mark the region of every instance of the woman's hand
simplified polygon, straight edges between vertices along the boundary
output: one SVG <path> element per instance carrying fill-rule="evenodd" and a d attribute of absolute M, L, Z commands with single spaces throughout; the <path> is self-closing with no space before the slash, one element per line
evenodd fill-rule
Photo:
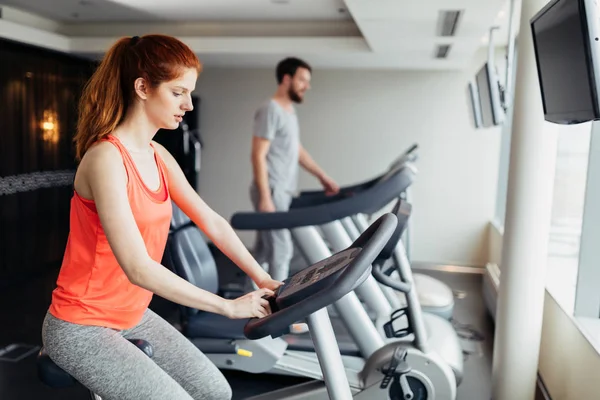
<path fill-rule="evenodd" d="M 264 297 L 272 296 L 275 294 L 272 290 L 265 288 L 260 289 L 249 293 L 233 300 L 226 300 L 225 316 L 231 319 L 262 318 L 271 314 L 271 311 L 269 303 Z"/>

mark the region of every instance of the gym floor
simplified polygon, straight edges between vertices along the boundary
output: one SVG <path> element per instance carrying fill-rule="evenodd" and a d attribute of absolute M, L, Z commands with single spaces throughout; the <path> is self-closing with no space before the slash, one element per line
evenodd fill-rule
<path fill-rule="evenodd" d="M 463 344 L 465 352 L 465 377 L 458 389 L 458 399 L 469 400 L 489 399 L 491 390 L 491 375 L 493 347 L 493 324 L 486 311 L 481 295 L 482 274 L 453 273 L 426 270 L 422 271 L 440 279 L 464 295 L 456 299 L 455 316 L 455 323 L 464 337 Z M 50 301 L 50 294 L 54 287 L 58 271 L 54 271 L 18 286 L 6 289 L 0 293 L 0 320 L 4 321 L 0 334 L 0 349 L 11 344 L 21 344 L 36 347 L 41 345 L 40 332 L 41 324 Z M 37 398 L 71 400 L 85 399 L 87 394 L 84 388 L 79 387 L 58 390 L 47 388 L 38 381 L 36 374 L 35 352 L 17 362 L 4 361 L 0 360 L 0 399 L 23 400 Z M 254 375 L 238 372 L 224 371 L 233 389 L 234 399 L 243 399 L 247 397 L 305 381 L 301 379 L 266 375 Z M 156 311 L 172 323 L 177 321 L 176 308 L 160 299 L 156 299 L 151 306 Z M 225 267 L 221 271 L 226 272 L 220 277 L 225 283 L 239 278 L 239 274 L 232 269 Z"/>

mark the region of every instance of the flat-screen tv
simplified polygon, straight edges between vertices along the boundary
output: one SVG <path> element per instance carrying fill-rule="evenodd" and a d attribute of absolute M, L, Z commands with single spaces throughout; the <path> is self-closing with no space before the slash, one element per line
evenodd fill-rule
<path fill-rule="evenodd" d="M 551 0 L 546 6 L 530 19 L 539 81 L 541 92 L 545 120 L 559 124 L 575 124 L 599 119 L 600 113 L 598 94 L 600 71 L 598 67 L 600 39 L 598 35 L 598 13 L 596 0 Z"/>
<path fill-rule="evenodd" d="M 468 85 L 468 95 L 470 100 L 473 122 L 476 129 L 482 127 L 481 103 L 478 89 L 476 83 L 471 81 Z"/>
<path fill-rule="evenodd" d="M 479 93 L 482 124 L 483 127 L 489 127 L 501 124 L 504 120 L 504 111 L 500 91 L 499 83 L 496 72 L 493 66 L 486 62 L 476 74 L 476 82 Z"/>

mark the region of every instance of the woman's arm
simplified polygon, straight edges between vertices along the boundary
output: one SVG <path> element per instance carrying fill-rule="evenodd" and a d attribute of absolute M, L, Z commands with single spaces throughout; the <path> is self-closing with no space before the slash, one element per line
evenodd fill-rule
<path fill-rule="evenodd" d="M 207 205 L 189 183 L 177 162 L 169 152 L 160 144 L 153 142 L 168 169 L 169 192 L 173 200 L 178 206 L 212 241 L 217 247 L 241 269 L 261 288 L 264 284 L 273 290 L 278 285 L 273 283 L 270 276 L 256 261 L 244 245 L 229 223 Z"/>
<path fill-rule="evenodd" d="M 118 262 L 131 282 L 173 302 L 186 306 L 224 315 L 231 318 L 260 317 L 268 314 L 268 309 L 261 297 L 266 293 L 252 292 L 249 297 L 236 301 L 231 301 L 201 289 L 181 278 L 150 258 L 130 207 L 126 188 L 127 177 L 120 153 L 109 143 L 96 146 L 86 154 L 85 167 L 82 172 L 85 184 L 89 187 L 103 228 L 110 246 Z"/>

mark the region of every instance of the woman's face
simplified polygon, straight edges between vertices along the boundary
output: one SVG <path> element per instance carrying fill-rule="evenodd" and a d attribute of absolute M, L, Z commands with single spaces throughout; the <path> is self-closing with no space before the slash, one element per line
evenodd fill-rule
<path fill-rule="evenodd" d="M 171 81 L 163 82 L 150 92 L 146 100 L 145 108 L 149 119 L 153 125 L 163 129 L 176 129 L 181 121 L 185 112 L 193 110 L 191 94 L 195 87 L 198 73 L 195 69 L 186 69 L 179 77 Z"/>

